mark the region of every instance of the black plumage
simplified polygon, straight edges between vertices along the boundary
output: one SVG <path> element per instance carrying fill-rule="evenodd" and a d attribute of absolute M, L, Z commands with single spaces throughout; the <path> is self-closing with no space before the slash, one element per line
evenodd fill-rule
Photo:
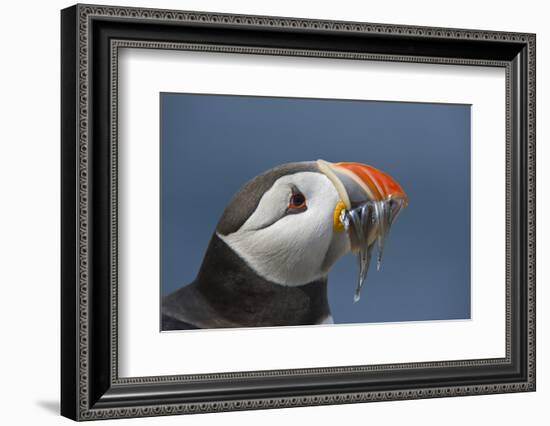
<path fill-rule="evenodd" d="M 283 176 L 300 172 L 319 172 L 316 162 L 300 162 L 279 166 L 257 176 L 243 186 L 227 205 L 212 237 L 199 272 L 196 278 L 192 283 L 177 290 L 162 299 L 161 330 L 173 330 L 207 328 L 303 325 L 319 323 L 330 315 L 326 291 L 327 283 L 326 278 L 297 287 L 286 286 L 273 283 L 261 277 L 221 239 L 215 234 L 227 235 L 237 231 L 246 221 L 255 210 L 263 194 L 272 187 L 275 181 Z"/>
<path fill-rule="evenodd" d="M 330 315 L 326 289 L 327 281 L 323 279 L 297 287 L 284 286 L 270 282 L 259 276 L 232 250 L 215 234 L 211 240 L 196 280 L 165 297 L 162 301 L 162 330 L 184 329 L 297 325 L 317 324 Z"/>

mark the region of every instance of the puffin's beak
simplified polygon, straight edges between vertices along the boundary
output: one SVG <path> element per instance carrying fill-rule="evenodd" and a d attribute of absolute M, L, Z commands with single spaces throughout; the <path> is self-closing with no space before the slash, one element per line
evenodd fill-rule
<path fill-rule="evenodd" d="M 391 221 L 393 221 L 401 209 L 406 207 L 408 201 L 405 193 L 401 186 L 390 176 L 383 172 L 371 166 L 362 163 L 348 162 L 331 163 L 323 160 L 318 160 L 317 163 L 319 168 L 333 183 L 340 197 L 340 201 L 336 207 L 334 213 L 334 219 L 335 231 L 344 229 L 339 220 L 339 216 L 342 209 L 349 210 L 369 201 L 381 201 L 388 202 L 391 207 Z"/>

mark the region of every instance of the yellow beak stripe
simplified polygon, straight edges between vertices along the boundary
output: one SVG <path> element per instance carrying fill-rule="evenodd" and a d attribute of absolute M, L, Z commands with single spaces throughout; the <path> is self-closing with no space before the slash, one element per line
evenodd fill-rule
<path fill-rule="evenodd" d="M 340 220 L 340 215 L 342 210 L 346 208 L 346 206 L 344 202 L 340 200 L 336 205 L 336 206 L 333 213 L 333 230 L 336 232 L 340 232 L 344 231 L 344 227 Z"/>

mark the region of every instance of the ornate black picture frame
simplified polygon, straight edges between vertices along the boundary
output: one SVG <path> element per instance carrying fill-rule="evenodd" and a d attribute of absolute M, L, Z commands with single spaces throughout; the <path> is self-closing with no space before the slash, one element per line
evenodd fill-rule
<path fill-rule="evenodd" d="M 61 388 L 61 414 L 75 420 L 84 420 L 270 408 L 514 392 L 535 390 L 535 34 L 517 33 L 299 19 L 85 5 L 77 5 L 61 11 L 62 98 L 62 179 Z M 505 68 L 506 77 L 506 354 L 504 358 L 419 363 L 351 366 L 196 375 L 122 378 L 118 376 L 117 279 L 117 51 L 122 47 L 189 50 L 380 61 L 414 62 L 435 64 L 480 65 Z"/>

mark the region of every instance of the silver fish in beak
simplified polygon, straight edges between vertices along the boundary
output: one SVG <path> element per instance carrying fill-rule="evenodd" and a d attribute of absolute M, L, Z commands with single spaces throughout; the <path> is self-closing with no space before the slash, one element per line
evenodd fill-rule
<path fill-rule="evenodd" d="M 332 182 L 336 188 L 340 198 L 334 210 L 334 230 L 338 232 L 345 231 L 348 235 L 352 252 L 357 255 L 359 266 L 359 273 L 353 301 L 359 301 L 361 292 L 368 270 L 375 245 L 378 245 L 377 269 L 380 269 L 385 242 L 387 238 L 391 227 L 401 210 L 407 206 L 408 202 L 407 196 L 401 186 L 391 177 L 385 173 L 371 166 L 360 163 L 348 162 L 332 163 L 322 160 L 318 160 L 318 165 L 320 169 Z"/>

